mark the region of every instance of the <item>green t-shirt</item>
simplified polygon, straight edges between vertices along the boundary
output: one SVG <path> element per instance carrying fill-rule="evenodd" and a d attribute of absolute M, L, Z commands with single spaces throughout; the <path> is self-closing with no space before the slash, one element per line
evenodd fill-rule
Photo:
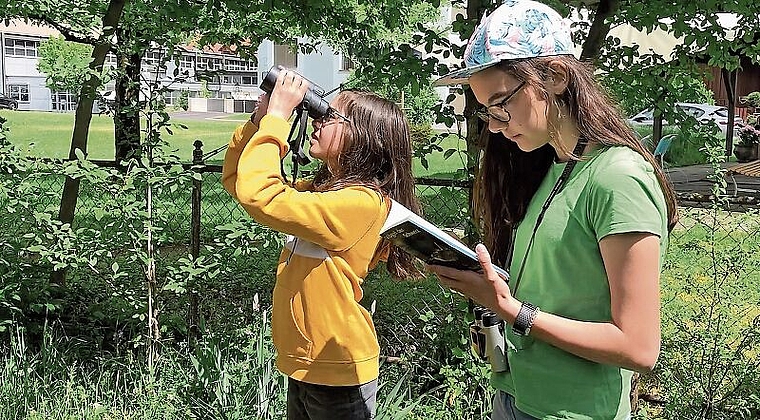
<path fill-rule="evenodd" d="M 660 268 L 667 248 L 667 208 L 663 194 L 651 165 L 633 150 L 625 147 L 599 148 L 587 158 L 578 162 L 563 190 L 554 197 L 536 234 L 515 296 L 518 300 L 530 302 L 540 307 L 541 311 L 577 320 L 606 322 L 611 320 L 610 290 L 598 243 L 606 235 L 633 232 L 649 232 L 660 237 Z M 521 337 L 513 334 L 508 327 L 506 332 L 510 373 L 493 374 L 491 381 L 493 386 L 514 396 L 517 408 L 534 417 L 546 419 L 622 419 L 630 414 L 629 394 L 632 372 L 622 368 L 593 362 L 576 356 L 532 337 Z M 530 204 L 525 217 L 517 229 L 513 258 L 510 269 L 512 290 L 540 210 L 567 163 L 555 163 L 550 169 Z"/>

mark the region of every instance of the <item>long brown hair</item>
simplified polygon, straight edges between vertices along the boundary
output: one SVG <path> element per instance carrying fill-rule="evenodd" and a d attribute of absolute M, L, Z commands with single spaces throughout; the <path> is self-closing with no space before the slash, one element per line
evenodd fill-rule
<path fill-rule="evenodd" d="M 369 187 L 395 200 L 417 214 L 421 214 L 421 208 L 415 194 L 412 170 L 412 149 L 409 124 L 403 112 L 396 104 L 373 93 L 355 90 L 344 90 L 335 97 L 334 106 L 343 112 L 349 120 L 343 131 L 343 147 L 339 153 L 335 167 L 330 168 L 324 163 L 315 175 L 314 188 L 319 191 L 331 190 L 358 185 Z M 390 246 L 387 264 L 388 271 L 395 279 L 416 278 L 422 276 L 413 257 L 386 242 L 378 248 L 378 253 Z"/>
<path fill-rule="evenodd" d="M 652 154 L 641 143 L 632 129 L 626 124 L 618 108 L 594 78 L 592 68 L 571 56 L 553 56 L 501 62 L 498 68 L 512 75 L 549 101 L 554 114 L 563 109 L 576 124 L 580 135 L 590 143 L 608 146 L 625 146 L 637 152 L 652 165 L 666 201 L 668 217 L 668 229 L 672 230 L 678 219 L 674 191 Z M 547 172 L 556 155 L 554 149 L 548 144 L 532 152 L 521 151 L 514 143 L 506 140 L 501 133 L 490 133 L 486 127 L 482 134 L 482 140 L 485 144 L 483 163 L 476 181 L 474 199 L 475 218 L 483 228 L 485 241 L 492 253 L 497 264 L 506 264 L 513 230 L 523 218 L 529 203 Z M 566 68 L 568 85 L 563 94 L 558 96 L 550 94 L 544 83 L 552 76 L 551 62 L 557 62 Z M 551 125 L 553 115 L 549 112 L 548 116 Z"/>

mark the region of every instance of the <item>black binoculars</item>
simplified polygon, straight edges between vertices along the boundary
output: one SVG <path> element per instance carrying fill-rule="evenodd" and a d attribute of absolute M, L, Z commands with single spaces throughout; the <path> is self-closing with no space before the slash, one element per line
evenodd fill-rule
<path fill-rule="evenodd" d="M 300 106 L 307 110 L 309 116 L 313 119 L 321 119 L 328 116 L 331 111 L 330 105 L 323 97 L 327 94 L 323 89 L 307 79 L 303 78 L 311 85 L 306 93 Z M 286 69 L 282 66 L 278 65 L 271 68 L 262 81 L 260 85 L 261 89 L 270 94 L 273 90 L 280 71 Z"/>

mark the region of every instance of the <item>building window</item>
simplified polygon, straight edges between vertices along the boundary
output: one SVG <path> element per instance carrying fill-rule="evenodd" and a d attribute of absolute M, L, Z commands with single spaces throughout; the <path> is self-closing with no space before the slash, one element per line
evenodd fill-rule
<path fill-rule="evenodd" d="M 51 92 L 52 105 L 52 109 L 58 111 L 72 111 L 76 109 L 78 99 L 76 94 L 69 92 Z"/>
<path fill-rule="evenodd" d="M 200 70 L 207 70 L 211 71 L 218 70 L 223 70 L 223 62 L 221 58 L 207 57 L 199 57 L 197 60 L 197 68 Z"/>
<path fill-rule="evenodd" d="M 183 95 L 187 97 L 191 97 L 190 92 L 186 90 L 169 90 L 164 93 L 164 100 L 166 105 L 173 106 L 179 105 L 183 96 Z"/>
<path fill-rule="evenodd" d="M 22 57 L 37 57 L 40 41 L 9 38 L 5 38 L 4 44 L 5 54 L 9 56 Z"/>
<path fill-rule="evenodd" d="M 259 84 L 258 83 L 258 75 L 256 72 L 255 74 L 249 75 L 244 75 L 242 76 L 241 85 L 250 86 Z"/>
<path fill-rule="evenodd" d="M 109 66 L 113 68 L 117 68 L 117 58 L 115 54 L 110 52 L 106 54 L 106 57 L 104 63 L 104 64 Z"/>
<path fill-rule="evenodd" d="M 9 84 L 7 87 L 8 96 L 18 101 L 27 103 L 30 101 L 29 92 L 29 86 L 24 84 L 25 85 L 13 84 Z"/>
<path fill-rule="evenodd" d="M 226 74 L 221 76 L 221 83 L 225 85 L 253 86 L 258 84 L 258 74 Z"/>
<path fill-rule="evenodd" d="M 164 68 L 161 70 L 165 70 L 165 58 L 161 51 L 147 51 L 143 57 L 141 65 L 144 71 L 153 72 L 157 69 Z"/>
<path fill-rule="evenodd" d="M 230 71 L 255 71 L 257 70 L 256 66 L 253 62 L 244 60 L 236 59 L 226 59 L 225 62 L 225 70 Z"/>
<path fill-rule="evenodd" d="M 192 55 L 182 54 L 179 59 L 179 66 L 181 70 L 191 70 L 195 68 L 195 57 Z"/>
<path fill-rule="evenodd" d="M 340 70 L 343 71 L 348 71 L 352 70 L 356 68 L 354 61 L 346 54 L 342 54 L 341 57 L 341 63 Z"/>

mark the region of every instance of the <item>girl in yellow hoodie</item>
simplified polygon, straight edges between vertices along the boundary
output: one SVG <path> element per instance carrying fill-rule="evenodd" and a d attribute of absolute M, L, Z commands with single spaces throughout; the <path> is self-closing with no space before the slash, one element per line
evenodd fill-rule
<path fill-rule="evenodd" d="M 250 120 L 235 131 L 225 156 L 222 181 L 225 188 L 256 221 L 288 235 L 279 260 L 273 298 L 272 326 L 278 369 L 289 377 L 287 401 L 288 419 L 370 419 L 374 417 L 379 369 L 379 346 L 371 316 L 359 303 L 363 294 L 361 286 L 366 274 L 381 260 L 387 260 L 388 270 L 395 279 L 420 276 L 412 257 L 380 239 L 379 231 L 387 217 L 392 199 L 417 212 L 420 206 L 415 197 L 411 163 L 412 152 L 408 122 L 397 105 L 369 92 L 343 91 L 336 96 L 327 117 L 314 121 L 309 153 L 323 163 L 313 180 L 289 185 L 281 177 L 280 162 L 288 151 L 289 117 L 302 100 L 309 86 L 308 82 L 292 71 L 281 70 L 271 95 L 262 95 L 258 108 Z"/>

